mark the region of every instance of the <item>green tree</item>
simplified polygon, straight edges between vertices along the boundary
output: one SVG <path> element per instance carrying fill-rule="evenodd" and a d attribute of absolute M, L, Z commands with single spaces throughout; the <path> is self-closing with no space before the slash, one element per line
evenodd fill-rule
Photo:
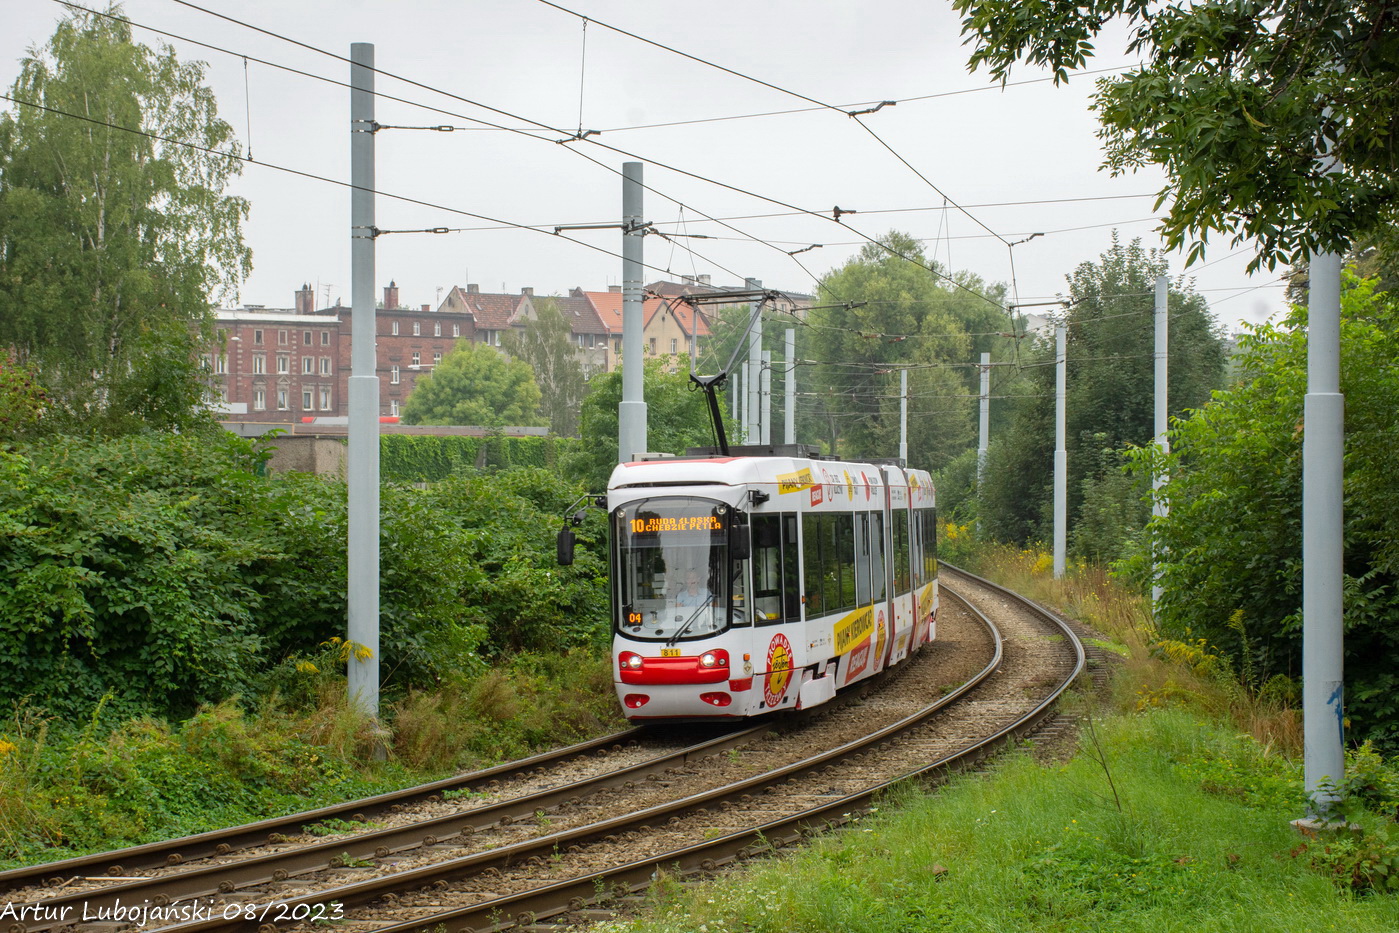
<path fill-rule="evenodd" d="M 1093 529 L 1108 540 L 1075 533 L 1075 552 L 1085 555 L 1121 556 L 1121 548 L 1147 520 L 1149 507 L 1130 495 L 1131 486 L 1115 478 L 1123 447 L 1149 445 L 1154 437 L 1154 293 L 1156 279 L 1168 270 L 1160 252 L 1143 250 L 1139 239 L 1123 245 L 1114 234 L 1112 244 L 1096 263 L 1082 263 L 1069 278 L 1069 295 L 1065 312 L 1067 372 L 1066 444 L 1070 459 L 1067 486 L 1070 527 L 1075 529 L 1088 511 Z M 1043 339 L 1025 355 L 1032 364 L 1029 396 L 1020 403 L 1006 443 L 998 446 L 990 460 L 986 506 L 989 531 L 1001 538 L 1022 542 L 1049 536 L 1052 513 L 1052 469 L 1054 442 L 1054 356 L 1052 343 Z M 1225 350 L 1205 300 L 1187 284 L 1168 285 L 1167 311 L 1170 318 L 1168 411 L 1175 417 L 1206 402 L 1223 380 Z"/>
<path fill-rule="evenodd" d="M 655 358 L 645 361 L 643 392 L 648 414 L 647 451 L 682 454 L 690 447 L 714 446 L 715 440 L 706 399 L 688 380 L 688 359 L 682 356 L 675 372 L 667 372 L 667 359 Z M 582 442 L 568 462 L 568 469 L 589 491 L 602 492 L 617 461 L 618 445 L 618 411 L 622 396 L 622 370 L 593 376 L 582 405 L 580 428 Z M 722 415 L 726 407 L 721 397 L 720 406 Z"/>
<path fill-rule="evenodd" d="M 1252 672 L 1256 680 L 1300 672 L 1302 563 L 1301 550 L 1302 415 L 1307 385 L 1306 310 L 1298 308 L 1281 324 L 1260 326 L 1241 340 L 1243 380 L 1174 426 L 1166 466 L 1172 479 L 1164 489 L 1170 513 L 1149 523 L 1149 538 L 1131 564 L 1145 584 L 1153 553 L 1161 554 L 1162 599 L 1155 612 L 1162 632 L 1174 638 L 1201 637 L 1229 654 L 1239 671 Z M 1345 667 L 1347 712 L 1358 736 L 1380 739 L 1391 749 L 1399 748 L 1399 632 L 1393 624 L 1399 605 L 1399 472 L 1393 469 L 1393 452 L 1399 445 L 1399 377 L 1393 365 L 1393 348 L 1399 337 L 1399 298 L 1374 291 L 1373 282 L 1347 276 L 1342 293 L 1342 390 L 1346 396 L 1344 506 Z M 1159 462 L 1145 451 L 1137 458 L 1144 473 L 1158 469 Z"/>
<path fill-rule="evenodd" d="M 1256 240 L 1260 248 L 1252 267 L 1300 261 L 1317 246 L 1343 253 L 1357 237 L 1393 229 L 1399 208 L 1399 69 L 1399 5 L 1388 0 L 1315 4 L 1291 0 L 1249 0 L 1161 5 L 1142 0 L 1105 0 L 1076 4 L 1005 0 L 954 0 L 953 7 L 963 15 L 962 30 L 976 44 L 969 65 L 986 67 L 1002 82 L 1020 60 L 1051 69 L 1057 83 L 1088 62 L 1098 36 L 1113 20 L 1125 20 L 1129 33 L 1128 52 L 1144 62 L 1123 74 L 1099 80 L 1095 100 L 1110 170 L 1120 174 L 1150 162 L 1164 167 L 1168 180 L 1157 205 L 1169 205 L 1164 231 L 1170 249 L 1191 244 L 1190 259 L 1201 254 L 1210 232 L 1222 232 Z M 1324 141 L 1341 162 L 1339 172 L 1320 171 L 1315 156 Z"/>
<path fill-rule="evenodd" d="M 909 460 L 919 466 L 938 469 L 975 444 L 975 400 L 968 397 L 977 380 L 973 354 L 981 347 L 992 349 L 991 334 L 1010 330 L 1002 304 L 1003 288 L 991 288 L 974 276 L 962 274 L 953 281 L 930 273 L 919 243 L 904 233 L 891 232 L 882 241 L 886 246 L 871 245 L 822 280 L 823 305 L 810 311 L 806 353 L 817 361 L 805 390 L 818 401 L 817 419 L 824 420 L 828 443 L 844 457 L 896 456 L 899 448 L 900 416 L 900 370 L 908 369 L 909 415 Z M 996 341 L 995 358 L 999 360 L 1009 351 Z"/>
<path fill-rule="evenodd" d="M 469 425 L 488 427 L 538 426 L 544 423 L 538 414 L 541 394 L 529 364 L 519 360 L 510 360 L 489 345 L 461 342 L 428 374 L 419 380 L 403 407 L 403 421 L 408 424 Z"/>
<path fill-rule="evenodd" d="M 113 17 L 78 12 L 61 21 L 49 43 L 26 58 L 10 95 L 22 103 L 0 117 L 0 346 L 14 347 L 20 363 L 36 369 L 47 395 L 46 428 L 119 432 L 147 427 L 186 426 L 198 418 L 207 392 L 197 354 L 211 336 L 210 296 L 233 291 L 252 266 L 241 232 L 248 202 L 223 191 L 241 168 L 232 128 L 218 117 L 214 95 L 203 83 L 205 65 L 180 62 L 167 45 L 155 50 L 133 41 L 129 25 Z"/>
<path fill-rule="evenodd" d="M 504 348 L 512 357 L 529 364 L 541 393 L 541 409 L 553 433 L 562 436 L 573 436 L 578 430 L 579 408 L 586 384 L 582 367 L 571 339 L 572 330 L 553 299 L 545 298 L 535 302 L 536 317 L 527 323 L 521 333 L 508 333 L 503 340 Z"/>

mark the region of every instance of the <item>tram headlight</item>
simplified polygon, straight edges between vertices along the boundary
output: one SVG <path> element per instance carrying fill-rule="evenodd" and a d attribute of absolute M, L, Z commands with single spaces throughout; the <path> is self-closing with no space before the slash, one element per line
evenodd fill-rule
<path fill-rule="evenodd" d="M 728 668 L 729 659 L 727 651 L 722 649 L 714 649 L 703 653 L 699 659 L 701 668 L 707 669 L 722 668 Z"/>
<path fill-rule="evenodd" d="M 643 658 L 638 654 L 631 652 L 623 652 L 619 657 L 619 665 L 622 670 L 640 670 L 643 665 Z"/>

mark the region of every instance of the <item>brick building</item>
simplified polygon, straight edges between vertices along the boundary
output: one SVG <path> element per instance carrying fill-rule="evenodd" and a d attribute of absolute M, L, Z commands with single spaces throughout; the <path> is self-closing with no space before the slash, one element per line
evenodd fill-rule
<path fill-rule="evenodd" d="M 245 307 L 215 311 L 220 343 L 203 356 L 225 421 L 293 424 L 315 418 L 342 418 L 348 414 L 348 380 L 352 372 L 352 309 L 340 303 L 317 311 L 313 288 L 303 284 L 290 308 Z M 565 296 L 537 299 L 531 287 L 517 294 L 485 293 L 475 284 L 454 287 L 435 310 L 429 305 L 403 307 L 396 282 L 389 283 L 375 312 L 377 374 L 380 381 L 380 416 L 397 416 L 421 376 L 430 371 L 461 340 L 501 347 L 504 334 L 523 329 L 537 314 L 537 301 L 553 301 L 569 325 L 586 376 L 616 369 L 622 353 L 622 291 L 619 285 L 597 293 L 574 288 Z M 676 283 L 660 282 L 648 286 L 643 306 L 643 347 L 647 357 L 697 353 L 710 334 L 708 320 L 675 298 L 684 294 L 725 292 L 710 286 L 706 275 Z"/>

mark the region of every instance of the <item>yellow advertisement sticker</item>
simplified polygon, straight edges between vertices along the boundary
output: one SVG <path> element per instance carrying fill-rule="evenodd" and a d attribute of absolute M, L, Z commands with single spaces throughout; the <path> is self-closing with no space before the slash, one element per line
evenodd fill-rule
<path fill-rule="evenodd" d="M 810 488 L 814 485 L 811 470 L 807 468 L 794 473 L 779 474 L 777 478 L 779 494 L 798 492 Z"/>
<path fill-rule="evenodd" d="M 835 624 L 833 629 L 835 652 L 838 656 L 848 652 L 868 638 L 873 629 L 873 613 L 871 607 L 866 607 L 848 615 Z"/>

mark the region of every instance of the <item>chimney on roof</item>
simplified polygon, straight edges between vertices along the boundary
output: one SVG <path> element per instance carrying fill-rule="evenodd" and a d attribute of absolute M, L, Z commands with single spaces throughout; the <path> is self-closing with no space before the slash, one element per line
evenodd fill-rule
<path fill-rule="evenodd" d="M 384 289 L 384 297 L 383 304 L 384 308 L 390 310 L 399 308 L 399 291 L 395 282 L 391 280 L 390 285 Z"/>
<path fill-rule="evenodd" d="M 422 304 L 421 307 L 422 312 L 426 313 L 431 311 L 431 307 L 430 304 Z"/>
<path fill-rule="evenodd" d="M 751 290 L 762 289 L 762 282 L 758 279 L 749 277 L 751 278 L 745 278 L 745 288 Z"/>
<path fill-rule="evenodd" d="M 702 274 L 695 277 L 698 284 L 706 287 L 710 285 L 710 274 Z"/>
<path fill-rule="evenodd" d="M 682 275 L 682 285 L 692 285 L 696 284 L 696 280 L 695 276 L 691 275 Z"/>
<path fill-rule="evenodd" d="M 622 285 L 609 285 L 608 289 L 610 293 L 622 293 Z"/>
<path fill-rule="evenodd" d="M 534 291 L 533 287 L 522 287 L 522 291 L 521 289 L 522 296 L 533 297 Z"/>
<path fill-rule="evenodd" d="M 465 287 L 468 294 L 479 294 L 479 284 L 469 284 Z"/>
<path fill-rule="evenodd" d="M 295 305 L 296 313 L 300 315 L 313 314 L 315 309 L 314 292 L 308 284 L 303 284 L 303 287 L 295 293 Z"/>

